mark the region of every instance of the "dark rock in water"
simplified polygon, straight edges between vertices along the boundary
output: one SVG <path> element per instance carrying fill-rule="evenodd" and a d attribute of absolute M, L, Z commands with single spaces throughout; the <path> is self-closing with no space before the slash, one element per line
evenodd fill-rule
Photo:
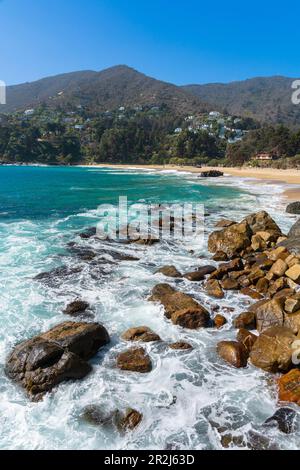
<path fill-rule="evenodd" d="M 243 344 L 249 355 L 258 337 L 246 329 L 241 328 L 238 332 L 237 335 L 237 341 L 242 344 Z"/>
<path fill-rule="evenodd" d="M 41 273 L 35 277 L 34 276 L 34 280 L 40 281 L 50 286 L 54 286 L 61 282 L 62 279 L 65 279 L 81 272 L 83 268 L 78 266 L 73 268 L 70 268 L 66 266 L 61 266 L 63 267 L 56 268 L 48 272 L 45 272 Z"/>
<path fill-rule="evenodd" d="M 278 409 L 273 416 L 267 419 L 264 424 L 267 425 L 275 426 L 277 425 L 280 431 L 286 434 L 289 434 L 295 431 L 295 427 L 296 413 L 293 409 L 285 407 Z"/>
<path fill-rule="evenodd" d="M 88 239 L 94 237 L 96 235 L 97 231 L 96 227 L 90 227 L 83 232 L 79 234 L 80 238 L 84 239 Z"/>
<path fill-rule="evenodd" d="M 83 313 L 90 307 L 89 303 L 86 302 L 78 299 L 71 303 L 67 306 L 63 313 L 67 315 L 74 316 L 75 316 L 79 315 Z"/>
<path fill-rule="evenodd" d="M 152 366 L 151 359 L 143 348 L 136 349 L 132 348 L 119 354 L 117 358 L 117 365 L 119 369 L 126 371 L 145 373 L 151 372 Z"/>
<path fill-rule="evenodd" d="M 206 177 L 204 178 L 213 177 L 219 177 L 224 176 L 224 173 L 220 171 L 216 170 L 211 170 L 209 171 L 205 171 L 200 174 L 200 177 Z"/>
<path fill-rule="evenodd" d="M 133 341 L 148 342 L 152 342 L 161 341 L 161 338 L 149 328 L 145 326 L 140 327 L 132 328 L 123 333 L 122 338 L 126 341 Z"/>
<path fill-rule="evenodd" d="M 177 278 L 182 276 L 180 272 L 177 270 L 175 266 L 163 266 L 163 267 L 156 271 L 155 274 L 157 274 L 159 273 L 169 277 Z"/>
<path fill-rule="evenodd" d="M 286 209 L 286 212 L 292 214 L 300 214 L 300 201 L 298 201 L 289 204 Z"/>
<path fill-rule="evenodd" d="M 142 422 L 143 416 L 141 413 L 134 409 L 130 408 L 128 408 L 123 416 L 119 413 L 116 417 L 116 422 L 118 429 L 122 432 L 131 431 L 133 430 Z"/>
<path fill-rule="evenodd" d="M 192 271 L 194 272 L 189 272 L 184 275 L 183 277 L 188 280 L 192 282 L 198 282 L 204 280 L 204 275 L 200 272 L 202 271 Z"/>
<path fill-rule="evenodd" d="M 70 253 L 78 257 L 80 260 L 85 261 L 90 261 L 94 260 L 97 256 L 97 254 L 93 251 L 89 249 L 75 245 L 69 249 Z"/>
<path fill-rule="evenodd" d="M 31 399 L 36 400 L 41 399 L 44 394 L 63 381 L 73 379 L 80 379 L 84 377 L 91 371 L 91 367 L 86 361 L 93 357 L 101 347 L 108 343 L 110 339 L 106 330 L 102 325 L 95 323 L 80 323 L 66 322 L 57 326 L 45 333 L 24 342 L 16 346 L 6 361 L 5 372 L 10 378 L 24 387 Z"/>
<path fill-rule="evenodd" d="M 183 351 L 188 350 L 192 350 L 193 348 L 189 343 L 185 342 L 177 342 L 175 343 L 169 344 L 169 347 L 174 350 L 179 350 Z"/>
<path fill-rule="evenodd" d="M 248 352 L 244 345 L 240 343 L 233 341 L 223 341 L 217 344 L 217 349 L 218 355 L 225 361 L 233 366 L 237 368 L 242 368 L 247 366 L 248 356 Z"/>
<path fill-rule="evenodd" d="M 103 408 L 97 405 L 90 405 L 86 407 L 85 407 L 82 412 L 80 418 L 90 424 L 98 426 L 100 426 L 108 424 L 112 424 L 114 416 L 114 413 L 108 413 L 103 410 Z"/>
<path fill-rule="evenodd" d="M 247 434 L 247 447 L 252 450 L 279 450 L 279 449 L 276 443 L 272 442 L 269 438 L 255 431 L 250 430 Z"/>

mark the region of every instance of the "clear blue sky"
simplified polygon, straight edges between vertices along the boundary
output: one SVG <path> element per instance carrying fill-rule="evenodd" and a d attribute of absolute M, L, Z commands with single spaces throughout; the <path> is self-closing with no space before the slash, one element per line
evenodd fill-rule
<path fill-rule="evenodd" d="M 246 1 L 174 0 L 0 0 L 0 79 L 12 84 L 30 81 L 46 76 L 71 71 L 87 69 L 99 70 L 118 64 L 126 64 L 154 77 L 179 84 L 238 80 L 254 76 L 275 75 L 300 76 L 299 58 L 300 52 L 300 2 L 259 0 Z"/>

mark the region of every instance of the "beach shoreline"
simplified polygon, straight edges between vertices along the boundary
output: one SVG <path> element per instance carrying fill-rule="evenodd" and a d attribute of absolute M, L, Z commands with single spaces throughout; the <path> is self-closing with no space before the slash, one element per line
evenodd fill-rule
<path fill-rule="evenodd" d="M 285 199 L 289 202 L 298 201 L 300 200 L 300 170 L 294 169 L 283 170 L 268 168 L 254 168 L 218 167 L 217 169 L 227 175 L 235 177 L 248 178 L 252 178 L 256 180 L 257 184 L 265 184 L 276 183 L 281 184 L 283 189 L 282 194 Z M 82 165 L 86 167 L 97 168 L 117 168 L 127 170 L 134 169 L 162 171 L 166 171 L 187 172 L 199 174 L 205 171 L 215 170 L 215 167 L 209 167 L 197 168 L 192 166 L 164 165 L 142 165 L 116 164 L 98 163 L 100 164 L 86 165 Z"/>

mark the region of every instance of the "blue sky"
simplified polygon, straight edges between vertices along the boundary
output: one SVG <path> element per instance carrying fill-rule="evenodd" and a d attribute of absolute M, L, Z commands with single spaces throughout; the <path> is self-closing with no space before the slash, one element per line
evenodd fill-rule
<path fill-rule="evenodd" d="M 225 82 L 257 76 L 274 75 L 300 76 L 299 64 L 300 32 L 299 22 L 300 14 L 299 2 L 278 2 L 266 0 L 239 1 L 163 0 L 0 0 L 0 79 L 12 84 L 30 81 L 46 76 L 71 71 L 88 69 L 99 70 L 118 64 L 126 64 L 154 77 L 179 84 L 217 82 Z"/>

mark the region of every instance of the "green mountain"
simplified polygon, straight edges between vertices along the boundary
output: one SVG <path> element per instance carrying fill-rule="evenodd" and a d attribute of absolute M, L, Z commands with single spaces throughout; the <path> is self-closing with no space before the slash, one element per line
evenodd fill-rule
<path fill-rule="evenodd" d="M 219 83 L 200 85 L 188 85 L 181 88 L 186 91 L 197 97 L 207 103 L 211 107 L 218 109 L 226 110 L 229 114 L 242 116 L 251 117 L 265 123 L 284 124 L 293 127 L 300 126 L 300 105 L 293 105 L 291 99 L 293 90 L 291 86 L 294 79 L 280 76 L 267 77 L 256 78 L 224 84 Z"/>

